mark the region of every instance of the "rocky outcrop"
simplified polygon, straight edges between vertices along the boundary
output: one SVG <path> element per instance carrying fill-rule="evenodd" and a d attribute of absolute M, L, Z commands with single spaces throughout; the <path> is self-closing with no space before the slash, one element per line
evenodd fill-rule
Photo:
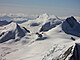
<path fill-rule="evenodd" d="M 54 19 L 50 19 L 42 25 L 41 29 L 40 30 L 41 33 L 43 31 L 44 32 L 49 30 L 53 28 L 62 23 L 62 21 L 56 18 L 54 21 Z"/>
<path fill-rule="evenodd" d="M 76 43 L 74 49 L 72 57 L 71 56 L 70 60 L 80 60 L 80 43 Z"/>
<path fill-rule="evenodd" d="M 8 24 L 12 22 L 7 22 L 5 19 L 4 21 L 0 21 L 0 26 L 3 26 Z"/>
<path fill-rule="evenodd" d="M 80 37 L 80 25 L 77 21 L 72 15 L 71 17 L 67 18 L 62 24 L 62 29 L 65 33 L 76 36 Z"/>

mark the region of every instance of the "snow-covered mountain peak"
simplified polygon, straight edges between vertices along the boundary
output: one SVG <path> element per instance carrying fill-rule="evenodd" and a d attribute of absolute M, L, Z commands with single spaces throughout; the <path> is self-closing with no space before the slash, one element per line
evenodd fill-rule
<path fill-rule="evenodd" d="M 0 47 L 0 60 L 69 60 L 72 55 L 73 49 L 76 42 L 74 41 L 77 41 L 77 43 L 80 39 L 79 40 L 80 35 L 80 23 L 78 23 L 76 19 L 73 16 L 69 17 L 63 21 L 63 20 L 58 18 L 57 16 L 53 15 L 51 16 L 45 13 L 46 14 L 43 14 L 39 16 L 35 19 L 26 21 L 21 24 L 15 23 L 16 22 L 11 22 L 7 24 L 7 23 L 2 26 L 0 26 L 0 44 L 1 42 Z M 28 32 L 29 32 L 29 34 L 25 34 Z M 0 22 L 1 24 L 2 22 L 2 21 Z M 5 22 L 4 20 L 3 22 Z M 78 35 L 79 37 L 77 37 Z M 27 30 L 28 29 L 30 30 Z M 79 55 L 80 57 L 80 54 Z"/>
<path fill-rule="evenodd" d="M 63 31 L 68 34 L 74 35 L 80 37 L 80 23 L 78 22 L 77 21 L 72 15 L 71 17 L 69 17 L 63 22 L 62 27 Z"/>
<path fill-rule="evenodd" d="M 9 24 L 4 26 L 0 26 L 0 43 L 5 42 L 9 40 L 14 39 L 15 40 L 18 36 L 19 38 L 19 39 L 23 37 L 24 35 L 25 37 L 25 33 L 26 33 L 24 29 L 17 24 L 17 23 L 12 22 Z"/>
<path fill-rule="evenodd" d="M 45 14 L 43 14 L 37 17 L 37 20 L 46 20 L 50 17 L 49 16 L 46 12 Z"/>
<path fill-rule="evenodd" d="M 39 18 L 48 18 L 50 16 L 46 13 L 41 15 L 40 14 Z"/>

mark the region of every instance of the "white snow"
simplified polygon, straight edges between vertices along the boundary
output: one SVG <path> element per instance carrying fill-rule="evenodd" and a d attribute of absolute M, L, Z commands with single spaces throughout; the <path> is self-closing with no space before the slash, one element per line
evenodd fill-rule
<path fill-rule="evenodd" d="M 64 54 L 70 47 L 75 45 L 75 43 L 79 41 L 79 37 L 78 37 L 71 35 L 65 33 L 62 29 L 62 24 L 63 20 L 60 20 L 54 16 L 49 16 L 49 15 L 45 13 L 46 14 L 41 15 L 37 18 L 33 20 L 29 20 L 23 23 L 18 25 L 22 30 L 24 29 L 20 27 L 24 27 L 26 28 L 31 32 L 24 35 L 26 36 L 23 36 L 19 41 L 15 42 L 13 40 L 15 39 L 12 39 L 3 43 L 0 43 L 0 60 L 53 60 L 51 59 L 55 60 L 59 59 L 62 60 L 62 57 Z M 39 32 L 40 28 L 44 25 L 44 23 L 50 22 L 51 21 L 53 23 L 57 23 L 58 21 L 62 22 L 56 26 L 57 27 L 52 28 L 45 32 Z M 2 27 L 1 25 L 0 28 L 0 35 L 2 32 L 6 32 L 7 34 L 7 31 L 13 31 L 15 30 L 17 25 L 15 24 L 17 23 L 13 23 L 13 22 L 9 24 Z M 37 40 L 35 39 L 39 38 L 36 34 L 37 31 L 40 35 L 41 33 L 43 37 L 47 37 L 47 38 L 43 40 L 39 39 L 41 40 Z M 32 26 L 30 25 L 33 23 L 37 23 L 40 25 Z M 75 41 L 74 41 L 70 38 L 73 37 L 77 40 Z M 67 56 L 67 60 L 69 59 Z M 23 32 L 18 32 L 21 33 Z M 53 20 L 50 20 L 51 19 Z"/>

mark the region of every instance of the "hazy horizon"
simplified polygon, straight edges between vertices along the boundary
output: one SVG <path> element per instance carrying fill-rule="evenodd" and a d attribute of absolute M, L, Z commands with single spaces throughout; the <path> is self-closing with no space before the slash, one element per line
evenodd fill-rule
<path fill-rule="evenodd" d="M 80 4 L 80 0 L 0 0 L 0 14 L 7 13 L 7 14 L 12 13 L 16 14 L 19 13 L 27 14 L 32 15 L 41 14 L 45 13 L 52 14 L 59 16 L 67 16 L 71 15 L 80 16 L 80 6 L 79 8 Z"/>

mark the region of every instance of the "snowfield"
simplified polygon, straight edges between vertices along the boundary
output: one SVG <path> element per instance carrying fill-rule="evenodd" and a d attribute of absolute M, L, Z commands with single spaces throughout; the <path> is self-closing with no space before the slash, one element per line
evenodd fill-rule
<path fill-rule="evenodd" d="M 11 21 L 12 22 L 2 22 L 2 21 L 1 19 L 0 23 L 3 23 L 0 26 L 0 60 L 75 60 L 73 59 L 78 60 L 80 60 L 80 54 L 74 53 L 77 51 L 80 53 L 80 52 L 79 48 L 80 49 L 80 45 L 77 46 L 79 49 L 77 50 L 75 51 L 76 44 L 74 43 L 80 43 L 79 39 L 80 37 L 80 28 L 79 24 L 80 25 L 79 21 L 78 21 L 72 16 L 65 19 L 61 19 L 56 16 L 52 15 L 53 16 L 49 16 L 49 15 L 45 13 L 46 14 L 43 14 L 32 20 L 29 20 L 24 22 L 20 24 L 19 22 L 19 24 L 15 22 Z M 74 55 L 76 54 L 77 56 Z"/>

